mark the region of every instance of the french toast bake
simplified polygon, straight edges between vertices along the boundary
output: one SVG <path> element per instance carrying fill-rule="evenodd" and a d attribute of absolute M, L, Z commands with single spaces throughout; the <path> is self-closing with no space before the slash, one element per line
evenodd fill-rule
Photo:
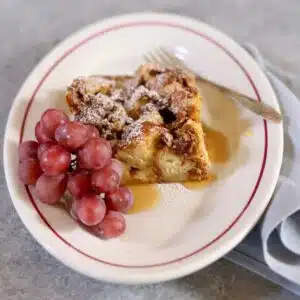
<path fill-rule="evenodd" d="M 151 64 L 145 64 L 140 67 L 133 76 L 96 76 L 80 77 L 74 80 L 67 90 L 66 95 L 67 102 L 76 120 L 86 124 L 94 125 L 99 129 L 100 135 L 111 142 L 113 147 L 114 157 L 123 162 L 125 169 L 122 183 L 145 183 L 198 181 L 207 179 L 210 164 L 205 144 L 201 121 L 201 97 L 193 75 L 179 69 L 167 69 Z"/>

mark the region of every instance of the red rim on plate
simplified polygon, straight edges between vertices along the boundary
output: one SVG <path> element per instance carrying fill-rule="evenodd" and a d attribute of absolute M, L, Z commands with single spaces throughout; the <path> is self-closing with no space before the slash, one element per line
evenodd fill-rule
<path fill-rule="evenodd" d="M 162 26 L 176 28 L 192 33 L 199 37 L 203 38 L 213 44 L 227 54 L 240 68 L 247 78 L 257 97 L 258 101 L 261 101 L 258 91 L 252 79 L 249 74 L 240 62 L 222 45 L 210 37 L 198 31 L 180 24 L 170 22 L 154 21 L 140 21 L 138 22 L 134 22 L 124 23 L 119 25 L 106 28 L 91 35 L 75 45 L 64 53 L 49 69 L 41 79 L 35 89 L 26 108 L 22 123 L 20 134 L 19 142 L 22 142 L 27 116 L 37 93 L 54 69 L 68 56 L 91 40 L 97 38 L 114 31 L 130 27 L 147 26 Z M 241 211 L 227 228 L 226 228 L 212 240 L 208 243 L 200 248 L 180 257 L 167 261 L 159 263 L 146 265 L 124 265 L 99 259 L 84 252 L 73 245 L 65 239 L 53 228 L 39 209 L 28 187 L 26 185 L 26 191 L 33 206 L 41 218 L 51 231 L 62 241 L 67 245 L 79 253 L 98 262 L 117 267 L 126 268 L 149 268 L 162 266 L 178 262 L 188 258 L 208 248 L 223 237 L 240 219 L 249 207 L 259 187 L 265 168 L 268 149 L 268 135 L 267 122 L 263 119 L 264 131 L 264 149 L 260 171 L 252 191 L 246 204 Z"/>

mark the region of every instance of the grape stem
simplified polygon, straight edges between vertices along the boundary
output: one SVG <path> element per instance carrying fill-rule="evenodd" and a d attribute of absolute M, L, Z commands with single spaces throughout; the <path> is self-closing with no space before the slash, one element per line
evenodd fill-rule
<path fill-rule="evenodd" d="M 73 159 L 72 159 L 70 164 L 69 167 L 69 172 L 73 172 L 72 171 L 76 170 L 77 164 L 77 159 L 75 158 Z"/>

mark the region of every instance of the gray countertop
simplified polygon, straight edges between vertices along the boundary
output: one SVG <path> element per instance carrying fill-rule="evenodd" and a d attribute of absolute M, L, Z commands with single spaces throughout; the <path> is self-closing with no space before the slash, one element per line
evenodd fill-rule
<path fill-rule="evenodd" d="M 69 34 L 83 26 L 100 19 L 117 14 L 136 11 L 162 11 L 179 13 L 200 19 L 222 30 L 241 42 L 253 42 L 273 61 L 295 74 L 300 71 L 300 40 L 299 36 L 300 16 L 300 2 L 296 0 L 270 0 L 266 1 L 244 0 L 202 1 L 198 0 L 150 0 L 146 2 L 138 0 L 124 0 L 120 1 L 108 0 L 95 1 L 59 0 L 44 1 L 40 0 L 0 0 L 0 82 L 1 98 L 0 109 L 1 139 L 2 141 L 7 116 L 13 98 L 26 76 L 35 65 L 52 47 Z M 298 297 L 234 264 L 223 259 L 203 270 L 184 278 L 165 283 L 145 286 L 130 287 L 98 282 L 78 274 L 61 264 L 38 245 L 22 224 L 13 207 L 8 193 L 2 168 L 0 180 L 2 198 L 0 212 L 0 299 L 48 300 L 77 299 L 93 300 L 100 299 L 204 299 L 208 300 L 217 299 L 266 299 L 298 299 Z"/>

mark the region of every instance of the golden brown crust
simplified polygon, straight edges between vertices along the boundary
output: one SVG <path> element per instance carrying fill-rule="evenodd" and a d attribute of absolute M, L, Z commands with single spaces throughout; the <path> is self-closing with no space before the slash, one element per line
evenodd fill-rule
<path fill-rule="evenodd" d="M 208 179 L 209 161 L 204 142 L 204 136 L 200 119 L 201 105 L 201 97 L 196 85 L 194 76 L 180 70 L 165 69 L 152 65 L 147 64 L 141 66 L 134 77 L 115 76 L 105 77 L 102 82 L 98 76 L 82 78 L 80 83 L 81 89 L 78 90 L 78 80 L 73 82 L 66 95 L 67 102 L 78 120 L 88 124 L 95 112 L 92 106 L 93 101 L 103 108 L 103 103 L 108 103 L 105 107 L 109 107 L 113 102 L 113 109 L 109 112 L 100 111 L 103 115 L 97 126 L 104 137 L 110 137 L 114 146 L 114 156 L 125 164 L 126 170 L 123 183 L 141 182 L 145 183 L 156 182 L 179 182 L 189 180 L 201 180 Z M 103 127 L 109 117 L 112 121 L 110 132 L 103 132 Z M 115 113 L 118 109 L 122 117 L 118 119 Z M 93 110 L 88 116 L 86 106 Z M 126 116 L 120 111 L 120 106 L 125 110 Z M 111 134 L 118 128 L 118 135 Z"/>

